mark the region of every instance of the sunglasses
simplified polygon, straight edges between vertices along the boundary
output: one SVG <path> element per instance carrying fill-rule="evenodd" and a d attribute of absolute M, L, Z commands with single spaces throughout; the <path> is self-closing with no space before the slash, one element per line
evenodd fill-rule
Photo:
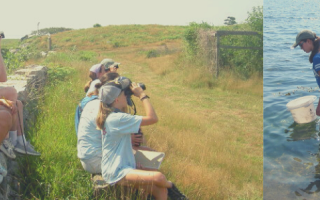
<path fill-rule="evenodd" d="M 306 41 L 302 41 L 297 45 L 301 46 L 299 47 L 302 48 L 302 46 L 305 42 Z"/>

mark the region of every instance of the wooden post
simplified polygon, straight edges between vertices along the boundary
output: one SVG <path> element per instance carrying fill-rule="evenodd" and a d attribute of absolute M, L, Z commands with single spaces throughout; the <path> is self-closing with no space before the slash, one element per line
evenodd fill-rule
<path fill-rule="evenodd" d="M 51 43 L 52 45 L 51 37 L 52 36 L 48 35 L 48 51 L 52 50 L 51 49 Z"/>
<path fill-rule="evenodd" d="M 219 76 L 219 35 L 217 32 L 216 37 L 216 76 L 215 74 L 216 78 Z"/>

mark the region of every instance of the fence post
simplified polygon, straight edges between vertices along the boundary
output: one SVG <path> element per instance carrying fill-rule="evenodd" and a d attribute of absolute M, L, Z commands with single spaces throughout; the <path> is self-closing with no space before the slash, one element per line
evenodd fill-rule
<path fill-rule="evenodd" d="M 51 45 L 52 43 L 50 33 L 48 36 L 48 51 L 52 50 L 51 49 Z"/>
<path fill-rule="evenodd" d="M 219 75 L 219 35 L 217 32 L 216 37 L 216 79 Z"/>

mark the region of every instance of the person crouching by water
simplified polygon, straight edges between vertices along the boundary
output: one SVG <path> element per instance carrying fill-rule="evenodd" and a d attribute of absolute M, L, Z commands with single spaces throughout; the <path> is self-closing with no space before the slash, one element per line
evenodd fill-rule
<path fill-rule="evenodd" d="M 309 57 L 309 62 L 314 64 L 313 65 L 313 70 L 317 83 L 320 89 L 320 37 L 316 36 L 316 34 L 310 30 L 303 30 L 298 33 L 296 37 L 296 41 L 292 46 L 292 48 L 296 48 L 298 46 L 306 53 L 311 53 Z M 320 99 L 319 97 L 319 102 L 317 107 L 316 109 L 316 113 L 319 117 L 320 115 Z"/>
<path fill-rule="evenodd" d="M 144 92 L 142 88 L 135 83 L 130 84 L 126 79 L 121 81 L 117 80 L 112 82 L 107 83 L 101 87 L 99 93 L 100 107 L 96 121 L 97 129 L 101 130 L 102 138 L 102 160 L 101 164 L 102 176 L 107 183 L 111 185 L 117 184 L 124 186 L 132 186 L 137 189 L 140 189 L 146 193 L 153 195 L 156 199 L 166 200 L 168 195 L 172 199 L 187 199 L 175 186 L 172 182 L 168 181 L 163 173 L 156 171 L 149 171 L 143 170 L 143 166 L 136 162 L 132 151 L 131 138 L 131 133 L 138 133 L 140 126 L 145 126 L 155 124 L 158 120 L 157 116 L 154 109 L 149 100 L 149 98 Z M 144 116 L 131 115 L 120 111 L 127 107 L 127 99 L 124 92 L 129 86 L 135 97 L 138 97 L 142 101 L 146 115 Z"/>

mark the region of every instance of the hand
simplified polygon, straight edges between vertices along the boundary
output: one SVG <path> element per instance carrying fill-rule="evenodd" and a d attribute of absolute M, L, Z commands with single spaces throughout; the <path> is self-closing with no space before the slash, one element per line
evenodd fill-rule
<path fill-rule="evenodd" d="M 117 72 L 118 67 L 117 69 L 115 66 L 111 66 L 109 69 L 110 69 L 110 72 Z"/>
<path fill-rule="evenodd" d="M 139 145 L 143 142 L 143 138 L 142 135 L 138 134 L 140 135 L 131 134 L 131 141 L 133 146 L 141 146 Z"/>
<path fill-rule="evenodd" d="M 0 105 L 2 105 L 8 108 L 12 111 L 12 113 L 13 115 L 16 111 L 16 106 L 14 106 L 13 102 L 9 100 L 4 99 L 0 99 Z"/>
<path fill-rule="evenodd" d="M 145 93 L 144 92 L 143 90 L 139 85 L 138 87 L 137 83 L 133 82 L 130 87 L 130 88 L 132 91 L 134 95 L 135 96 L 139 98 L 140 98 L 141 95 Z"/>

